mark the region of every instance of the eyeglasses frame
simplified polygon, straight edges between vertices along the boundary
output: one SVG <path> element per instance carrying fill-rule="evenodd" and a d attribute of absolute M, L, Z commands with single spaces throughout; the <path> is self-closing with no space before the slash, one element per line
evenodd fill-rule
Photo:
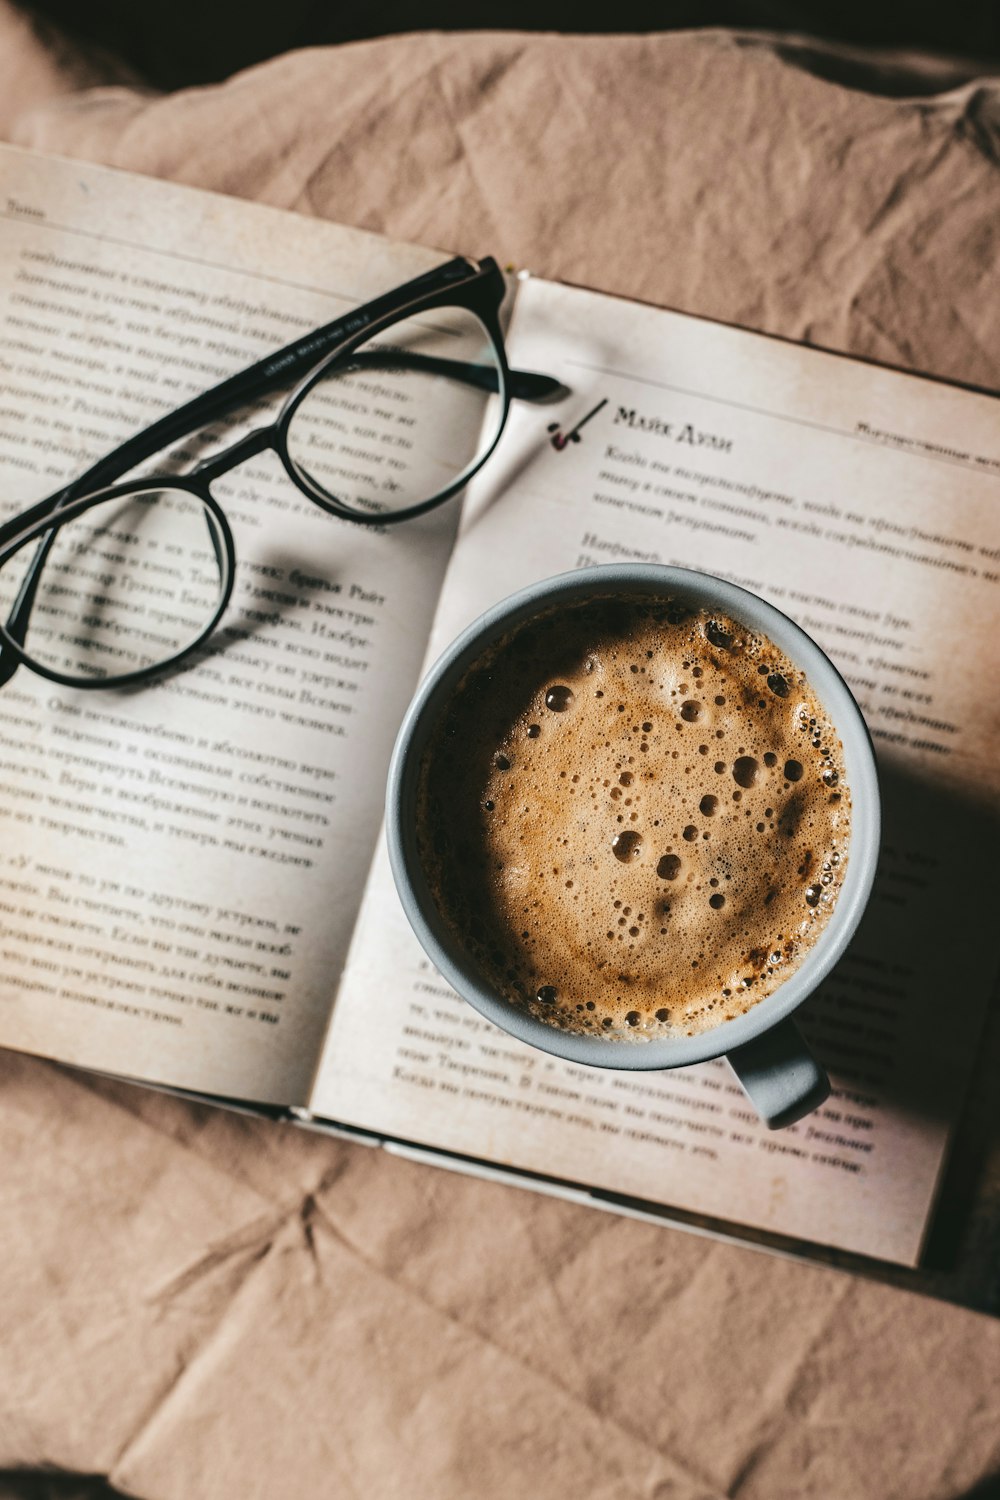
<path fill-rule="evenodd" d="M 269 449 L 276 453 L 292 483 L 310 500 L 329 513 L 357 524 L 382 527 L 418 517 L 455 496 L 492 455 L 506 424 L 512 398 L 541 402 L 558 399 L 565 391 L 557 380 L 531 371 L 510 371 L 498 315 L 507 289 L 496 260 L 457 257 L 287 345 L 164 415 L 103 457 L 76 480 L 0 525 L 0 565 L 37 537 L 40 543 L 6 622 L 0 622 L 0 688 L 23 666 L 51 682 L 79 689 L 117 688 L 144 683 L 169 671 L 198 650 L 217 627 L 230 602 L 235 582 L 236 552 L 230 524 L 209 485 L 232 468 Z M 476 315 L 490 338 L 497 361 L 500 411 L 492 441 L 454 482 L 429 499 L 396 511 L 364 513 L 343 504 L 307 479 L 288 454 L 287 435 L 294 413 L 317 384 L 369 339 L 415 313 L 427 313 L 443 307 L 461 307 Z M 98 679 L 74 677 L 35 661 L 23 646 L 44 563 L 59 528 L 96 506 L 122 497 L 170 489 L 192 494 L 206 509 L 221 582 L 219 603 L 204 631 L 177 652 L 157 664 Z M 284 400 L 275 421 L 253 429 L 184 475 L 151 476 L 119 484 L 107 483 L 235 409 L 279 388 L 305 364 L 307 371 Z"/>

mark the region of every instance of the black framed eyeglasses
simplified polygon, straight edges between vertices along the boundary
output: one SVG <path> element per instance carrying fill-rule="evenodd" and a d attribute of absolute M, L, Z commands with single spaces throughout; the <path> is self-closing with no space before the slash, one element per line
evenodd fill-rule
<path fill-rule="evenodd" d="M 84 689 L 142 683 L 183 661 L 202 646 L 222 617 L 233 592 L 236 559 L 231 527 L 209 486 L 233 467 L 271 448 L 300 492 L 331 514 L 364 525 L 386 526 L 418 517 L 455 496 L 488 459 L 500 438 L 513 398 L 542 403 L 565 394 L 559 382 L 542 374 L 509 370 L 498 317 L 506 286 L 496 261 L 456 258 L 295 341 L 167 414 L 102 458 L 76 480 L 0 526 L 0 687 L 23 665 L 53 682 Z M 185 474 L 162 474 L 119 482 L 124 475 L 195 432 L 294 383 L 274 421 L 256 427 Z"/>

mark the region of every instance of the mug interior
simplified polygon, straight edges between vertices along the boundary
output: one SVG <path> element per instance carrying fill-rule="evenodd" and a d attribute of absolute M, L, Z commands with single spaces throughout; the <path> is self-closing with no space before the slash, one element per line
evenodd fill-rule
<path fill-rule="evenodd" d="M 501 601 L 461 634 L 428 671 L 402 724 L 392 757 L 387 792 L 386 833 L 392 872 L 406 914 L 429 958 L 457 992 L 492 1023 L 523 1041 L 574 1063 L 632 1070 L 665 1069 L 699 1062 L 725 1053 L 753 1039 L 793 1012 L 831 970 L 853 935 L 869 897 L 877 863 L 880 816 L 876 764 L 866 724 L 848 687 L 825 653 L 791 619 L 752 593 L 711 575 L 657 565 L 611 565 L 549 578 Z M 606 595 L 674 598 L 694 608 L 716 610 L 772 640 L 806 676 L 841 738 L 852 809 L 847 869 L 841 891 L 825 927 L 801 963 L 778 988 L 742 1014 L 692 1036 L 611 1040 L 588 1033 L 568 1033 L 516 1008 L 493 988 L 443 920 L 424 872 L 417 847 L 417 803 L 421 760 L 439 718 L 468 668 L 502 635 L 554 606 Z"/>

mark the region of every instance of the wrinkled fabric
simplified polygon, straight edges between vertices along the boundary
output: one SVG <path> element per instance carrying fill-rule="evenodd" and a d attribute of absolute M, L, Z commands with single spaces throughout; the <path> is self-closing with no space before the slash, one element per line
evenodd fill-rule
<path fill-rule="evenodd" d="M 1000 1322 L 896 1287 L 416 1164 L 381 1152 L 0 1053 L 0 1495 L 97 1496 L 108 1483 L 147 1500 L 295 1495 L 447 1500 L 588 1496 L 588 1500 L 854 1500 L 959 1500 L 1000 1472 Z M 830 56 L 817 73 L 814 50 L 719 32 L 622 38 L 498 35 L 416 35 L 286 55 L 214 87 L 160 97 L 109 80 L 107 69 L 41 37 L 0 3 L 0 135 L 21 144 L 181 181 L 520 266 L 554 277 L 983 386 L 1000 389 L 1000 83 L 975 79 L 941 94 L 878 93 L 878 72 Z M 975 1104 L 966 1135 L 987 1153 L 985 1198 L 999 1202 L 995 1106 Z M 974 1252 L 982 1269 L 998 1249 L 992 1218 L 981 1211 Z"/>

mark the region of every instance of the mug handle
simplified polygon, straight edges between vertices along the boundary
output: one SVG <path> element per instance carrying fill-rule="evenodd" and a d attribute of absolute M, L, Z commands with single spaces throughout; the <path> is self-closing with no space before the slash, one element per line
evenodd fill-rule
<path fill-rule="evenodd" d="M 786 1019 L 748 1043 L 729 1052 L 727 1059 L 743 1089 L 764 1123 L 771 1129 L 777 1129 L 793 1123 L 820 1106 L 830 1094 L 829 1078 L 817 1062 L 794 1022 Z"/>

